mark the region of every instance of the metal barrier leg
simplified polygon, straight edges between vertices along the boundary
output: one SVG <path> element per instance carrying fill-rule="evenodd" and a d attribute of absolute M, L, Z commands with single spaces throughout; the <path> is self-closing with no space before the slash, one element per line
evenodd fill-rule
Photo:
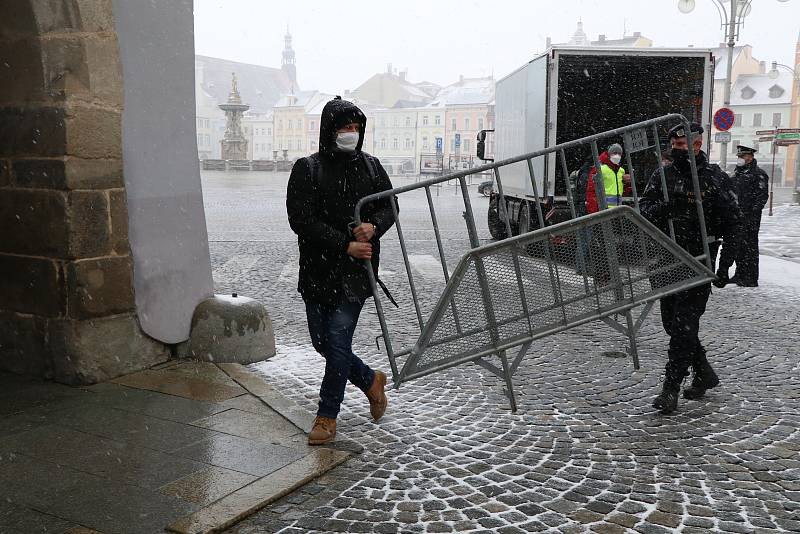
<path fill-rule="evenodd" d="M 630 342 L 630 347 L 629 349 L 635 370 L 640 370 L 639 362 L 637 341 L 636 340 L 637 332 L 635 328 L 631 310 L 627 310 L 625 313 L 629 340 Z"/>
<path fill-rule="evenodd" d="M 502 350 L 499 354 L 503 367 L 503 372 L 506 384 L 506 396 L 508 397 L 510 404 L 512 413 L 516 413 L 517 409 L 517 405 L 515 395 L 513 388 L 513 381 L 511 368 L 509 365 L 505 350 Z"/>

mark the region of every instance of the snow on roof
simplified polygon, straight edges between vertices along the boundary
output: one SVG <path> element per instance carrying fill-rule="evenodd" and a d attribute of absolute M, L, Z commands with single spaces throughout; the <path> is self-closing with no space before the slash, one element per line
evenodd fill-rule
<path fill-rule="evenodd" d="M 444 88 L 438 93 L 435 99 L 430 105 L 430 107 L 438 107 L 456 105 L 480 105 L 487 104 L 494 100 L 495 86 L 494 80 L 490 77 L 480 78 L 465 79 Z"/>
<path fill-rule="evenodd" d="M 775 79 L 771 79 L 768 74 L 752 74 L 740 75 L 733 86 L 731 92 L 731 105 L 786 105 L 791 104 L 792 94 L 792 75 L 788 72 L 779 71 L 779 76 Z"/>
<path fill-rule="evenodd" d="M 216 105 L 226 102 L 231 89 L 231 73 L 236 73 L 239 85 L 242 101 L 255 111 L 265 111 L 271 109 L 282 94 L 290 90 L 292 84 L 286 73 L 282 69 L 244 63 L 201 55 L 195 55 L 195 68 L 198 72 L 199 84 L 205 93 L 211 97 Z"/>

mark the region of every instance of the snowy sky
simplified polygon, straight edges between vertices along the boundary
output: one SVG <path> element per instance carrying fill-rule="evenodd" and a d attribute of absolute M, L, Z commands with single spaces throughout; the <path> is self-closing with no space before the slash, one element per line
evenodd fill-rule
<path fill-rule="evenodd" d="M 713 0 L 696 0 L 695 10 L 687 16 L 677 10 L 677 0 L 444 0 L 369 1 L 365 0 L 315 1 L 309 0 L 195 0 L 196 51 L 201 54 L 250 63 L 279 67 L 287 23 L 294 38 L 300 87 L 338 93 L 352 89 L 377 72 L 383 72 L 390 61 L 397 70 L 408 69 L 411 82 L 427 80 L 444 86 L 457 80 L 459 75 L 476 76 L 495 74 L 496 79 L 505 76 L 544 49 L 547 35 L 555 42 L 567 42 L 573 34 L 579 17 L 589 38 L 595 41 L 601 32 L 611 39 L 638 31 L 662 47 L 714 47 L 724 39 Z M 752 44 L 756 59 L 792 65 L 800 24 L 800 0 L 754 0 L 737 44 Z"/>

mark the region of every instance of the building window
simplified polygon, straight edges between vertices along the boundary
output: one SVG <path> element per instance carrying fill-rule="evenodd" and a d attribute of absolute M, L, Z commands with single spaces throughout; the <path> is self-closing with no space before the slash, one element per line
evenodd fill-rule
<path fill-rule="evenodd" d="M 785 92 L 783 88 L 777 85 L 773 85 L 769 90 L 769 97 L 772 98 L 777 98 L 781 97 L 784 93 Z"/>
<path fill-rule="evenodd" d="M 465 122 L 464 120 L 465 125 L 464 129 L 467 130 L 471 129 L 470 128 L 470 120 L 469 118 L 465 118 Z"/>
<path fill-rule="evenodd" d="M 293 128 L 293 121 L 291 120 L 287 120 L 287 128 L 288 130 L 292 130 Z"/>
<path fill-rule="evenodd" d="M 423 126 L 427 126 L 428 124 L 428 116 L 423 116 L 422 120 L 422 124 Z"/>
<path fill-rule="evenodd" d="M 468 153 L 470 149 L 470 140 L 468 139 L 463 139 L 462 142 L 462 146 L 463 152 Z"/>
<path fill-rule="evenodd" d="M 393 118 L 393 126 L 396 127 L 398 126 L 398 120 L 396 116 L 394 117 Z"/>
<path fill-rule="evenodd" d="M 454 118 L 453 117 L 451 125 L 453 130 L 456 130 L 457 128 L 457 120 Z"/>
<path fill-rule="evenodd" d="M 734 114 L 734 122 L 733 126 L 736 127 L 741 126 L 742 122 L 742 115 L 740 114 Z"/>
<path fill-rule="evenodd" d="M 393 148 L 394 149 L 398 149 L 399 147 L 399 141 L 397 137 L 393 138 L 393 144 L 392 142 Z"/>
<path fill-rule="evenodd" d="M 297 129 L 300 131 L 302 131 L 302 120 L 298 120 L 297 123 Z"/>
<path fill-rule="evenodd" d="M 411 125 L 411 119 L 410 117 L 406 117 L 405 124 L 406 127 L 410 127 Z"/>
<path fill-rule="evenodd" d="M 282 130 L 283 128 L 283 123 L 282 119 L 278 121 L 278 130 Z"/>
<path fill-rule="evenodd" d="M 772 124 L 772 126 L 776 127 L 781 126 L 781 113 L 773 113 Z"/>
<path fill-rule="evenodd" d="M 380 125 L 381 127 L 385 127 L 386 125 L 386 121 L 384 117 L 381 117 L 380 121 Z"/>
<path fill-rule="evenodd" d="M 202 136 L 201 134 L 197 134 L 197 143 L 198 145 L 202 145 Z"/>
<path fill-rule="evenodd" d="M 735 139 L 733 139 L 731 145 L 730 144 L 730 149 L 731 153 L 735 154 L 736 152 L 736 147 L 739 145 L 741 145 L 741 140 Z"/>
<path fill-rule="evenodd" d="M 267 130 L 267 135 L 270 136 L 272 135 L 272 130 L 273 129 L 269 128 Z"/>
<path fill-rule="evenodd" d="M 383 137 L 380 141 L 380 148 L 382 149 L 386 149 L 386 139 L 384 138 Z"/>
<path fill-rule="evenodd" d="M 760 113 L 754 113 L 753 118 L 752 126 L 761 126 L 762 124 L 762 114 Z"/>
<path fill-rule="evenodd" d="M 455 152 L 455 137 L 451 138 L 451 143 L 450 152 Z"/>
<path fill-rule="evenodd" d="M 404 143 L 404 147 L 405 149 L 409 149 L 412 148 L 412 143 L 410 138 L 406 138 Z"/>
<path fill-rule="evenodd" d="M 438 126 L 441 124 L 441 120 L 439 115 L 436 115 L 434 119 L 434 124 Z"/>
<path fill-rule="evenodd" d="M 428 137 L 422 137 L 422 146 L 424 150 L 427 150 L 429 148 L 428 141 Z"/>
<path fill-rule="evenodd" d="M 314 131 L 316 126 L 315 121 L 311 120 L 309 124 L 309 131 Z"/>
<path fill-rule="evenodd" d="M 317 145 L 318 144 L 314 141 L 311 141 L 310 145 L 311 150 L 315 150 Z"/>
<path fill-rule="evenodd" d="M 478 121 L 478 130 L 483 130 L 484 128 L 484 122 L 483 118 L 479 118 Z"/>
<path fill-rule="evenodd" d="M 211 143 L 210 136 L 209 134 L 204 134 L 204 136 L 205 144 L 210 146 Z"/>

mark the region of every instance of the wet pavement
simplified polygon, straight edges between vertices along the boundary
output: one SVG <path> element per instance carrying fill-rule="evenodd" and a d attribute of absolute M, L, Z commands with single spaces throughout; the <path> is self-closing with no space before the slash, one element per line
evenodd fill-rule
<path fill-rule="evenodd" d="M 29 534 L 36 532 L 79 534 L 148 533 L 165 532 L 206 532 L 229 524 L 341 463 L 351 454 L 335 448 L 309 448 L 304 435 L 313 417 L 290 401 L 280 397 L 274 410 L 268 403 L 276 393 L 263 381 L 236 364 L 213 364 L 197 362 L 174 362 L 91 387 L 75 388 L 0 373 L 0 533 Z"/>
<path fill-rule="evenodd" d="M 604 325 L 592 323 L 535 343 L 514 378 L 520 409 L 511 415 L 499 379 L 471 364 L 409 382 L 389 393 L 389 410 L 379 424 L 372 423 L 363 394 L 349 387 L 339 420 L 339 434 L 362 444 L 365 452 L 227 530 L 239 534 L 274 532 L 643 532 L 791 532 L 800 530 L 800 357 L 796 342 L 800 302 L 800 269 L 796 263 L 768 257 L 761 287 L 714 290 L 700 333 L 723 383 L 700 401 L 680 400 L 677 414 L 663 418 L 649 406 L 659 388 L 668 345 L 656 310 L 646 319 L 639 339 L 642 368 L 635 372 L 627 359 L 609 359 L 602 354 L 624 348 L 624 338 Z M 248 175 L 203 175 L 215 281 L 219 292 L 235 291 L 263 301 L 271 315 L 279 345 L 277 357 L 249 368 L 263 375 L 268 383 L 309 411 L 314 411 L 324 364 L 309 345 L 302 302 L 296 292 L 297 245 L 285 219 L 285 176 L 255 173 Z M 424 195 L 401 199 L 400 206 L 416 284 L 423 297 L 423 315 L 434 304 L 443 283 Z M 417 332 L 403 264 L 394 233 L 388 234 L 382 252 L 381 277 L 400 301 L 401 310 L 389 310 L 390 327 L 398 346 L 407 346 Z M 433 192 L 450 267 L 467 246 L 460 201 L 452 187 Z M 800 247 L 787 238 L 800 226 L 800 211 L 788 206 L 762 225 L 763 252 L 800 260 Z M 372 366 L 388 370 L 386 354 L 374 344 L 379 328 L 372 304 L 364 309 L 355 340 L 355 351 Z M 488 241 L 485 219 L 486 199 L 471 190 L 481 238 Z"/>

